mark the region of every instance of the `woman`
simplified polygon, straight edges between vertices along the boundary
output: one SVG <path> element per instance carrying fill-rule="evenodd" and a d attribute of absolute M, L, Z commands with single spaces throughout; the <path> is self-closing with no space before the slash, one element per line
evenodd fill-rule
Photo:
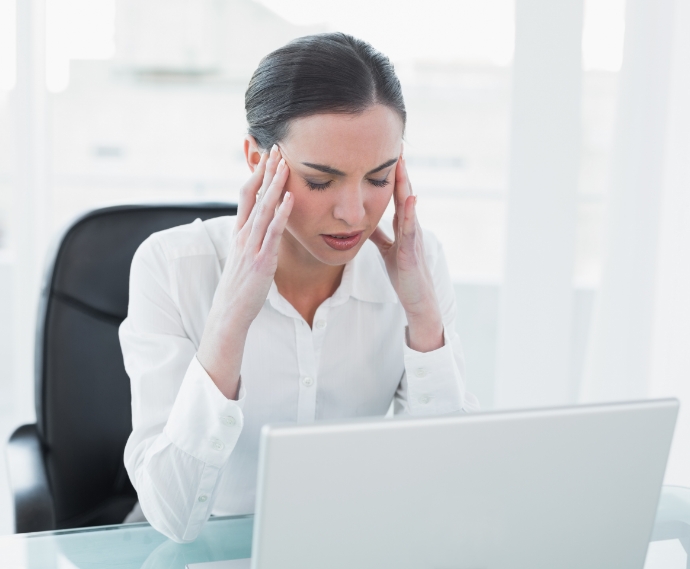
<path fill-rule="evenodd" d="M 133 430 L 125 449 L 125 463 L 146 517 L 155 528 L 176 541 L 193 541 L 210 515 L 253 512 L 260 427 L 269 422 L 384 415 L 395 400 L 395 412 L 416 415 L 442 414 L 476 409 L 476 400 L 464 391 L 462 375 L 462 355 L 454 325 L 454 294 L 441 248 L 433 236 L 420 229 L 402 150 L 406 114 L 399 82 L 388 59 L 366 43 L 342 34 L 325 34 L 297 39 L 263 59 L 245 92 L 248 132 L 243 148 L 252 175 L 242 189 L 237 216 L 194 223 L 155 234 L 141 245 L 132 262 L 129 314 L 119 330 L 125 364 L 132 383 Z M 392 239 L 378 225 L 391 197 L 396 205 Z"/>

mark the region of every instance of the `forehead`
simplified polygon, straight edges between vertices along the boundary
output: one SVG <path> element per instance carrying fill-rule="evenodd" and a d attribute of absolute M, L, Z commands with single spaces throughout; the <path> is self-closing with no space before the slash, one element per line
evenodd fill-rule
<path fill-rule="evenodd" d="M 281 144 L 287 148 L 291 156 L 299 160 L 334 166 L 366 162 L 365 167 L 373 163 L 378 164 L 399 155 L 403 131 L 402 120 L 394 110 L 382 105 L 375 105 L 360 113 L 354 114 L 319 114 L 295 119 L 291 122 L 287 137 Z"/>

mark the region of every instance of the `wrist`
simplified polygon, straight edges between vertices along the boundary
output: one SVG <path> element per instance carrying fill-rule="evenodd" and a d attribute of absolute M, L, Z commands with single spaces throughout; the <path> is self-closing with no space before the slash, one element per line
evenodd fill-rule
<path fill-rule="evenodd" d="M 408 316 L 407 340 L 410 349 L 420 352 L 430 352 L 441 348 L 444 344 L 444 328 L 442 319 L 437 310 L 428 313 L 422 316 Z"/>
<path fill-rule="evenodd" d="M 221 336 L 230 335 L 228 336 L 246 335 L 256 315 L 245 309 L 240 302 L 236 299 L 228 301 L 222 298 L 215 298 L 208 315 L 205 328 L 211 328 L 213 331 Z"/>

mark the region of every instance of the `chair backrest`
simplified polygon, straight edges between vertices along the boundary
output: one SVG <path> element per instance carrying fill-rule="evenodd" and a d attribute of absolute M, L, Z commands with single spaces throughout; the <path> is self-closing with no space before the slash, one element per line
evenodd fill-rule
<path fill-rule="evenodd" d="M 66 232 L 58 247 L 46 277 L 39 316 L 36 352 L 36 398 L 37 426 L 45 451 L 46 470 L 54 502 L 56 527 L 63 528 L 119 523 L 137 500 L 123 465 L 123 450 L 131 429 L 131 396 L 129 379 L 125 371 L 118 336 L 118 327 L 127 314 L 130 265 L 136 249 L 152 233 L 196 220 L 236 214 L 236 207 L 231 204 L 185 204 L 181 205 L 123 206 L 96 210 L 77 220 Z"/>

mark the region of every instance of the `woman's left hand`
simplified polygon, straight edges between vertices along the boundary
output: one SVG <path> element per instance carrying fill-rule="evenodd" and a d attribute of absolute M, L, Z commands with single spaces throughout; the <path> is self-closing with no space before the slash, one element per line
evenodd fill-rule
<path fill-rule="evenodd" d="M 393 224 L 395 238 L 392 242 L 379 225 L 369 237 L 378 248 L 385 262 L 390 280 L 405 310 L 408 322 L 408 344 L 411 349 L 421 352 L 433 351 L 443 346 L 443 323 L 431 273 L 426 261 L 423 240 L 423 233 L 416 216 L 416 198 L 413 194 L 402 155 L 396 164 L 394 195 L 395 212 Z"/>

